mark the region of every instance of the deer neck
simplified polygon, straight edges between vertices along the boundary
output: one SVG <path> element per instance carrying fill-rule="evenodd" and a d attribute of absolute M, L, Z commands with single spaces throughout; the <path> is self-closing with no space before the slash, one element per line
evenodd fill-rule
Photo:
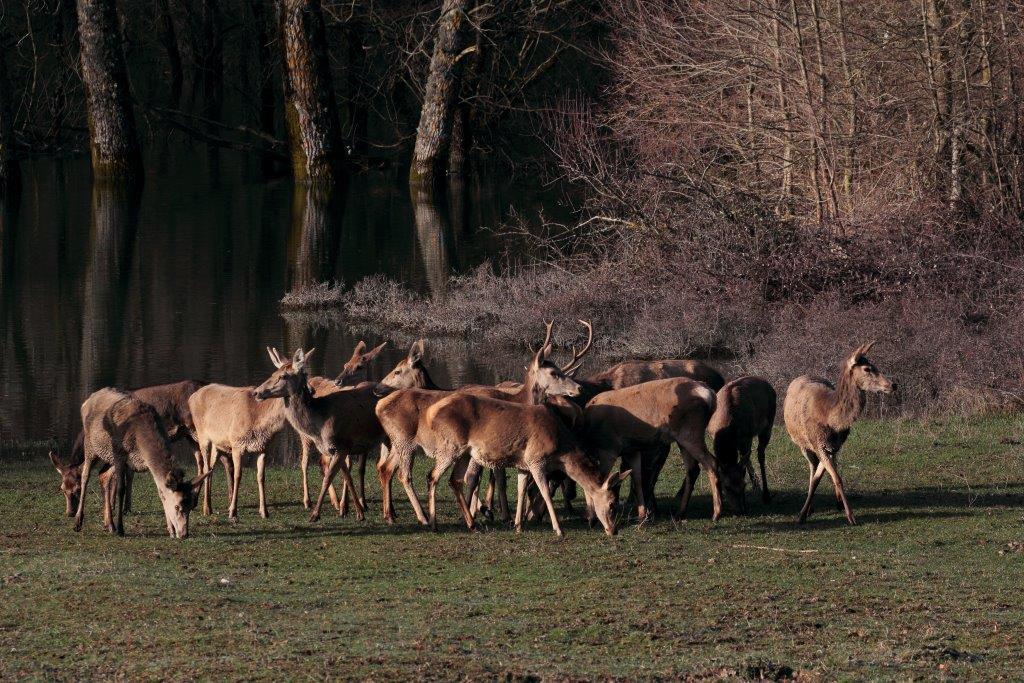
<path fill-rule="evenodd" d="M 440 386 L 436 384 L 428 372 L 425 367 L 422 369 L 423 377 L 423 384 L 422 388 L 430 390 L 441 390 Z"/>
<path fill-rule="evenodd" d="M 513 402 L 525 405 L 540 405 L 544 403 L 545 396 L 545 392 L 542 387 L 538 386 L 532 372 L 528 372 L 520 389 L 513 396 Z"/>
<path fill-rule="evenodd" d="M 832 400 L 828 415 L 829 426 L 838 431 L 848 430 L 859 417 L 865 405 L 866 399 L 865 394 L 855 383 L 850 373 L 844 371 L 840 378 L 836 389 L 833 393 Z"/>
<path fill-rule="evenodd" d="M 319 431 L 317 416 L 314 403 L 315 399 L 307 381 L 303 382 L 284 398 L 284 412 L 289 422 L 299 431 L 308 435 L 312 435 Z"/>
<path fill-rule="evenodd" d="M 130 427 L 134 437 L 135 447 L 151 473 L 158 488 L 162 490 L 167 490 L 165 483 L 167 476 L 173 468 L 173 459 L 165 441 L 155 425 L 141 417 L 134 418 Z"/>
<path fill-rule="evenodd" d="M 588 494 L 592 494 L 601 488 L 603 481 L 598 467 L 582 450 L 577 447 L 566 455 L 563 459 L 563 467 L 566 474 L 580 485 Z"/>

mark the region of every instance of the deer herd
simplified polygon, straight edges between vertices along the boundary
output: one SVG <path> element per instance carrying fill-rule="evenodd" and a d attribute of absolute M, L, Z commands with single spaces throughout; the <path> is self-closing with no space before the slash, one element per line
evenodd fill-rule
<path fill-rule="evenodd" d="M 203 513 L 212 513 L 212 476 L 220 459 L 227 483 L 229 520 L 237 520 L 242 470 L 248 459 L 255 459 L 259 514 L 266 519 L 265 455 L 269 442 L 289 425 L 301 443 L 303 504 L 316 522 L 326 497 L 342 516 L 351 508 L 359 521 L 366 513 L 365 474 L 367 457 L 377 453 L 383 520 L 393 524 L 392 480 L 396 473 L 419 523 L 437 529 L 437 485 L 446 474 L 465 526 L 472 530 L 480 517 L 493 520 L 495 493 L 503 520 L 511 522 L 504 475 L 509 468 L 518 472 L 514 525 L 518 533 L 526 520 L 548 517 L 555 534 L 563 535 L 552 497 L 560 489 L 569 512 L 578 486 L 584 491 L 586 520 L 615 535 L 620 483 L 631 477 L 629 508 L 642 521 L 658 513 L 655 486 L 673 444 L 678 447 L 684 464 L 676 514 L 684 516 L 699 472 L 706 472 L 712 500 L 712 521 L 721 516 L 723 500 L 745 512 L 747 476 L 767 504 L 770 498 L 764 457 L 776 417 L 777 395 L 769 381 L 748 375 L 726 382 L 716 369 L 696 360 L 625 361 L 588 377 L 576 376 L 593 342 L 593 326 L 583 321 L 588 341 L 562 366 L 552 362 L 552 323 L 547 323 L 544 341 L 530 359 L 521 382 L 443 388 L 434 383 L 426 367 L 424 340 L 416 341 L 395 368 L 379 381 L 357 381 L 385 345 L 370 349 L 361 341 L 336 379 L 308 375 L 312 350 L 297 349 L 290 358 L 267 348 L 274 370 L 260 386 L 238 387 L 187 381 L 126 391 L 107 387 L 91 394 L 81 406 L 82 426 L 67 464 L 50 452 L 75 530 L 82 529 L 88 483 L 98 465 L 105 527 L 123 536 L 123 514 L 130 509 L 133 473 L 149 469 L 162 504 L 169 535 L 187 537 L 189 514 L 202 501 Z M 803 375 L 790 383 L 782 409 L 787 432 L 809 462 L 808 494 L 796 521 L 806 522 L 818 483 L 827 471 L 848 523 L 855 523 L 838 469 L 838 452 L 863 409 L 867 392 L 892 393 L 895 385 L 866 357 L 873 344 L 864 344 L 847 356 L 837 382 Z M 189 480 L 175 464 L 170 443 L 185 438 L 193 445 L 197 474 Z M 431 459 L 425 511 L 411 477 L 415 456 L 421 452 Z M 307 471 L 311 451 L 316 452 L 322 476 L 315 502 L 310 496 Z M 756 438 L 759 475 L 755 472 L 751 451 Z M 479 490 L 485 469 L 491 477 L 485 491 Z M 340 472 L 340 493 L 332 484 Z"/>

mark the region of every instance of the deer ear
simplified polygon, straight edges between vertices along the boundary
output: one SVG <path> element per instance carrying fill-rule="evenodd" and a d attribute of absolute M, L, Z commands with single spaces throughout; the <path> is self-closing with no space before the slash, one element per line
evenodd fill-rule
<path fill-rule="evenodd" d="M 59 473 L 64 474 L 65 468 L 61 464 L 57 458 L 55 453 L 51 450 L 48 454 L 50 460 Z"/>
<path fill-rule="evenodd" d="M 372 349 L 368 352 L 362 354 L 364 361 L 369 361 L 375 358 L 384 348 L 388 343 L 385 341 L 376 347 Z"/>
<path fill-rule="evenodd" d="M 412 364 L 420 362 L 425 354 L 425 339 L 419 339 L 411 345 L 408 355 L 408 361 Z"/>
<path fill-rule="evenodd" d="M 360 340 L 357 344 L 353 352 L 353 357 L 360 355 L 362 355 L 367 345 L 364 340 Z"/>
<path fill-rule="evenodd" d="M 631 475 L 632 469 L 610 474 L 604 483 L 602 487 L 604 490 L 608 490 L 612 487 L 621 482 Z"/>
<path fill-rule="evenodd" d="M 214 470 L 211 467 L 208 471 L 201 475 L 197 475 L 196 477 L 191 480 L 190 484 L 194 491 L 198 490 L 204 481 L 211 476 Z"/>

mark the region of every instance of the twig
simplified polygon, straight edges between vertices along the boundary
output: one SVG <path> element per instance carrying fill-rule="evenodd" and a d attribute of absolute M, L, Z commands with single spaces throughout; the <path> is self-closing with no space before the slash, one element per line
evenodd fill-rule
<path fill-rule="evenodd" d="M 753 549 L 804 554 L 811 554 L 820 552 L 816 549 L 791 549 L 787 548 L 740 544 L 736 544 L 731 546 L 732 548 L 741 549 Z"/>

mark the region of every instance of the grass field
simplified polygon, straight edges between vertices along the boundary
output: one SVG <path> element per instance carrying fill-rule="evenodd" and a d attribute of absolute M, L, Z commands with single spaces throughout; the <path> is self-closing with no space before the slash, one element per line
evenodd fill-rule
<path fill-rule="evenodd" d="M 856 426 L 840 460 L 860 526 L 846 527 L 826 482 L 819 489 L 816 513 L 804 528 L 792 523 L 806 489 L 806 464 L 780 429 L 769 452 L 774 502 L 711 524 L 707 491 L 701 488 L 688 522 L 622 523 L 619 536 L 611 539 L 571 518 L 560 541 L 545 526 L 518 536 L 498 527 L 475 534 L 460 530 L 448 490 L 441 511 L 447 527 L 438 535 L 419 529 L 398 486 L 400 521 L 393 529 L 381 524 L 376 484 L 367 522 L 331 516 L 312 526 L 300 506 L 298 468 L 273 468 L 268 475 L 272 519 L 257 518 L 252 470 L 243 479 L 241 522 L 233 526 L 223 517 L 223 478 L 216 479 L 218 516 L 192 516 L 192 538 L 169 540 L 149 475 L 136 479 L 136 513 L 127 518 L 127 538 L 111 538 L 101 528 L 98 499 L 91 489 L 85 531 L 73 533 L 48 462 L 5 458 L 0 467 L 0 677 L 76 678 L 430 678 L 700 678 L 901 679 L 916 678 L 1019 679 L 1024 633 L 1024 432 L 1019 418 L 964 421 L 862 423 Z M 679 462 L 674 455 L 659 486 L 665 507 L 681 478 Z"/>

